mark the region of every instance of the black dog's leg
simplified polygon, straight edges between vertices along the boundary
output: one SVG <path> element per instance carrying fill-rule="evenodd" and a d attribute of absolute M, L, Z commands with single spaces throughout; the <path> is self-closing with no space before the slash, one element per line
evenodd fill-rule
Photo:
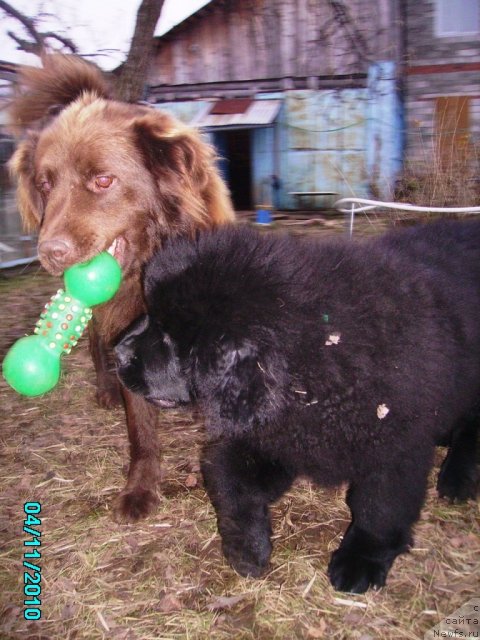
<path fill-rule="evenodd" d="M 225 556 L 234 569 L 241 575 L 259 577 L 267 567 L 272 547 L 270 539 L 271 531 L 269 504 L 279 498 L 290 487 L 293 477 L 283 466 L 263 458 L 240 440 L 220 440 L 205 445 L 202 460 L 202 471 L 207 492 L 216 511 L 218 528 L 222 539 L 222 549 Z"/>
<path fill-rule="evenodd" d="M 475 499 L 477 490 L 478 479 L 477 464 L 477 442 L 479 427 L 479 414 L 470 414 L 461 420 L 454 431 L 449 446 L 449 450 L 440 470 L 437 483 L 437 489 L 440 496 L 445 497 L 453 501 L 464 501 L 470 498 Z"/>
<path fill-rule="evenodd" d="M 411 543 L 411 527 L 418 517 L 423 503 L 430 461 L 417 459 L 414 464 L 406 464 L 404 459 L 396 463 L 392 461 L 383 473 L 373 473 L 358 483 L 350 487 L 347 496 L 347 502 L 352 514 L 352 521 L 338 550 L 333 553 L 328 570 L 331 583 L 337 590 L 355 593 L 364 593 L 369 587 L 380 588 L 385 584 L 388 572 L 396 556 L 407 551 Z"/>
<path fill-rule="evenodd" d="M 410 543 L 410 535 L 408 530 L 399 529 L 391 532 L 389 537 L 384 535 L 378 536 L 361 528 L 352 522 L 347 530 L 340 546 L 333 554 L 329 564 L 328 573 L 331 583 L 337 590 L 353 593 L 363 593 L 371 587 L 378 588 L 384 586 L 388 572 L 396 556 L 406 551 Z"/>

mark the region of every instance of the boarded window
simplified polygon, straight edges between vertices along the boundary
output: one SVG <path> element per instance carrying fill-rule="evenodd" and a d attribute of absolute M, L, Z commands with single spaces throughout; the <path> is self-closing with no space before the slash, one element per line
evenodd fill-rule
<path fill-rule="evenodd" d="M 436 99 L 435 112 L 436 144 L 436 148 L 440 164 L 445 167 L 464 162 L 468 150 L 469 134 L 469 98 L 462 96 L 454 96 L 452 97 L 440 97 Z"/>
<path fill-rule="evenodd" d="M 438 37 L 477 35 L 480 31 L 480 0 L 437 0 L 436 5 L 436 19 L 435 30 Z"/>

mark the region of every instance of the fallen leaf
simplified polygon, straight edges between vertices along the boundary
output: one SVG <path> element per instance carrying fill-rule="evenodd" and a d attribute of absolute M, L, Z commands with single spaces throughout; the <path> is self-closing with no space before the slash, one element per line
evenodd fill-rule
<path fill-rule="evenodd" d="M 449 542 L 452 547 L 456 548 L 467 547 L 478 546 L 478 538 L 475 534 L 471 534 L 460 535 L 451 537 Z"/>
<path fill-rule="evenodd" d="M 353 610 L 349 612 L 344 616 L 344 622 L 350 626 L 354 626 L 359 624 L 362 620 L 363 619 L 363 615 L 357 611 Z"/>
<path fill-rule="evenodd" d="M 193 488 L 197 486 L 198 482 L 198 478 L 197 478 L 196 474 L 192 473 L 186 477 L 185 484 L 185 486 L 189 488 Z"/>
<path fill-rule="evenodd" d="M 20 607 L 16 606 L 8 606 L 3 612 L 1 617 L 2 627 L 3 631 L 10 632 L 13 628 L 15 624 L 21 616 L 21 611 Z"/>
<path fill-rule="evenodd" d="M 77 615 L 79 607 L 76 604 L 72 603 L 67 603 L 63 608 L 61 612 L 61 617 L 63 621 L 67 620 L 71 620 L 75 618 Z"/>
<path fill-rule="evenodd" d="M 307 638 L 324 638 L 327 625 L 325 621 L 322 617 L 319 621 L 318 625 L 314 626 L 309 626 L 307 629 Z"/>
<path fill-rule="evenodd" d="M 179 599 L 175 595 L 171 594 L 166 594 L 159 599 L 158 606 L 158 610 L 164 613 L 170 613 L 176 611 L 182 610 L 182 605 Z"/>

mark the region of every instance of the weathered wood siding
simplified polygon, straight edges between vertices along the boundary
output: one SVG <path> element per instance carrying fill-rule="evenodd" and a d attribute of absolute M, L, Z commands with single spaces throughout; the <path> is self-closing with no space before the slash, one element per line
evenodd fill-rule
<path fill-rule="evenodd" d="M 350 0 L 346 2 L 331 0 L 214 0 L 207 7 L 159 40 L 157 52 L 152 64 L 149 80 L 150 85 L 183 85 L 277 78 L 318 77 L 366 73 L 371 62 L 384 59 L 398 60 L 398 0 Z"/>
<path fill-rule="evenodd" d="M 252 206 L 262 205 L 272 199 L 271 184 L 272 174 L 278 178 L 280 188 L 274 196 L 278 207 L 293 208 L 299 205 L 292 191 L 328 191 L 339 195 L 368 195 L 373 181 L 381 193 L 389 189 L 395 177 L 396 164 L 391 161 L 400 155 L 401 125 L 397 122 L 398 68 L 402 61 L 401 12 L 402 0 L 229 0 L 212 0 L 210 4 L 157 41 L 157 52 L 152 64 L 149 80 L 151 100 L 189 123 L 217 99 L 244 96 L 282 101 L 280 112 L 270 126 L 256 127 L 254 122 L 249 133 L 250 157 L 241 159 L 250 163 L 251 180 L 246 182 L 245 189 L 252 187 Z M 226 179 L 237 174 L 237 156 L 228 153 L 227 132 L 214 128 L 209 133 L 221 156 Z M 301 207 L 314 207 L 327 200 L 302 197 Z"/>
<path fill-rule="evenodd" d="M 462 139 L 472 145 L 471 154 L 475 156 L 478 167 L 478 146 L 480 142 L 480 39 L 478 35 L 437 36 L 435 29 L 435 23 L 437 4 L 435 0 L 406 0 L 406 22 L 407 36 L 405 78 L 406 97 L 405 108 L 407 135 L 406 157 L 416 165 L 424 166 L 442 146 L 444 142 L 441 138 L 442 132 L 436 114 L 445 99 L 451 100 L 461 98 L 465 106 L 463 113 L 459 112 L 456 130 L 463 121 L 464 131 L 461 126 L 451 137 L 452 151 L 457 140 Z"/>

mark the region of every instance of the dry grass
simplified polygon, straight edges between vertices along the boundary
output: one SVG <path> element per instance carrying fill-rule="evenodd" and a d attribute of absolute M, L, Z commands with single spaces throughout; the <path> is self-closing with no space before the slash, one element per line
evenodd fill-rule
<path fill-rule="evenodd" d="M 466 142 L 463 147 L 452 146 L 450 154 L 446 156 L 439 151 L 440 140 L 436 139 L 432 149 L 430 145 L 425 144 L 424 157 L 414 161 L 406 162 L 402 177 L 398 184 L 394 200 L 425 206 L 448 207 L 467 207 L 480 206 L 480 145 Z"/>
<path fill-rule="evenodd" d="M 64 362 L 65 375 L 55 391 L 39 399 L 20 398 L 1 381 L 0 562 L 0 638 L 37 640 L 110 639 L 120 640 L 187 639 L 249 640 L 332 638 L 361 640 L 419 638 L 442 617 L 480 593 L 479 563 L 480 559 L 479 512 L 478 503 L 451 506 L 436 499 L 432 474 L 427 503 L 416 529 L 416 545 L 412 552 L 396 561 L 385 589 L 362 596 L 339 594 L 330 587 L 325 573 L 330 553 L 337 546 L 348 519 L 342 491 L 324 491 L 302 480 L 272 509 L 275 540 L 271 569 L 262 581 L 239 578 L 222 559 L 212 508 L 203 489 L 198 464 L 198 450 L 203 438 L 202 420 L 191 411 L 166 411 L 161 414 L 164 478 L 162 499 L 155 515 L 138 525 L 117 525 L 111 520 L 110 503 L 123 484 L 127 460 L 127 440 L 122 411 L 105 412 L 95 405 L 92 367 L 84 341 Z M 0 274 L 2 328 L 0 357 L 17 337 L 30 331 L 42 306 L 59 284 L 35 268 L 23 274 Z M 23 596 L 23 502 L 36 499 L 42 503 L 42 621 L 28 623 L 22 618 Z"/>

